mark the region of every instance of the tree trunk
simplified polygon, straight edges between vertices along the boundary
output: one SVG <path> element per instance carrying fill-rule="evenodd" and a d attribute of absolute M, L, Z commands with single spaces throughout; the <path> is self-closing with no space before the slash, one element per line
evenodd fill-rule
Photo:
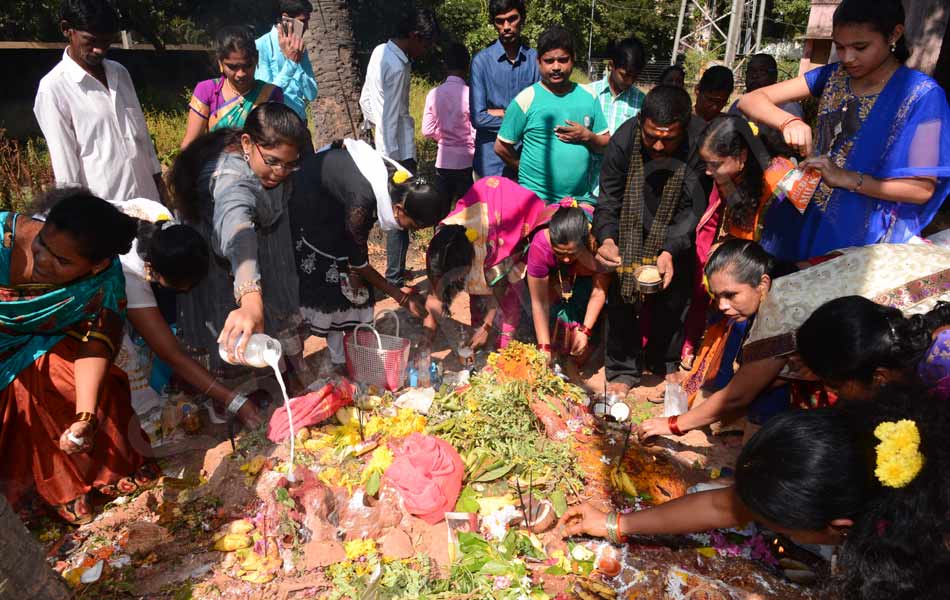
<path fill-rule="evenodd" d="M 17 600 L 27 598 L 34 600 L 58 600 L 69 599 L 73 596 L 64 580 L 48 566 L 43 552 L 11 507 L 4 496 L 0 493 L 0 600 Z"/>
<path fill-rule="evenodd" d="M 313 147 L 318 148 L 334 140 L 345 137 L 358 138 L 363 118 L 359 106 L 361 84 L 349 6 L 345 0 L 313 0 L 314 10 L 311 18 L 307 45 L 318 85 L 318 98 L 312 105 Z"/>

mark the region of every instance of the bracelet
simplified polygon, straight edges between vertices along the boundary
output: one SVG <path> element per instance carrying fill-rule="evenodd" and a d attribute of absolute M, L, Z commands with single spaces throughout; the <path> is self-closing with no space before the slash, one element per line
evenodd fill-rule
<path fill-rule="evenodd" d="M 624 543 L 627 539 L 619 532 L 619 513 L 615 512 L 612 512 L 607 515 L 606 523 L 607 537 L 610 542 L 618 545 Z"/>
<path fill-rule="evenodd" d="M 576 330 L 582 333 L 588 337 L 592 337 L 592 330 L 584 325 L 583 324 L 579 324 L 576 326 Z"/>
<path fill-rule="evenodd" d="M 800 121 L 804 123 L 803 119 L 799 117 L 792 117 L 787 120 L 783 123 L 779 129 L 779 131 L 783 133 L 787 126 L 796 121 Z"/>
<path fill-rule="evenodd" d="M 668 422 L 668 426 L 672 434 L 678 436 L 682 436 L 683 433 L 678 426 L 678 415 L 669 417 Z"/>
<path fill-rule="evenodd" d="M 487 331 L 491 331 L 493 327 L 493 326 L 492 322 L 489 321 L 483 322 L 479 329 L 483 329 Z"/>
<path fill-rule="evenodd" d="M 550 344 L 538 344 L 537 346 L 540 351 L 542 352 L 546 352 L 551 353 L 552 351 L 552 345 Z"/>
<path fill-rule="evenodd" d="M 858 180 L 856 185 L 852 188 L 850 190 L 852 193 L 860 190 L 863 185 L 864 181 L 864 174 L 857 171 Z"/>
<path fill-rule="evenodd" d="M 216 379 L 212 379 L 211 383 L 209 385 L 202 395 L 207 396 L 214 386 L 218 383 Z"/>
<path fill-rule="evenodd" d="M 240 410 L 248 400 L 248 398 L 246 395 L 238 393 L 230 403 L 227 408 L 227 412 L 233 415 L 237 415 Z"/>
<path fill-rule="evenodd" d="M 246 281 L 239 286 L 238 287 L 235 292 L 235 302 L 240 307 L 243 296 L 249 293 L 256 292 L 260 293 L 262 290 L 259 279 Z"/>
<path fill-rule="evenodd" d="M 95 414 L 91 412 L 80 412 L 76 414 L 76 422 L 87 422 L 91 425 L 94 430 L 98 430 L 99 423 L 97 418 Z"/>
<path fill-rule="evenodd" d="M 405 292 L 403 292 L 401 297 L 397 302 L 400 307 L 405 307 L 405 306 L 408 302 L 410 298 L 410 294 Z"/>

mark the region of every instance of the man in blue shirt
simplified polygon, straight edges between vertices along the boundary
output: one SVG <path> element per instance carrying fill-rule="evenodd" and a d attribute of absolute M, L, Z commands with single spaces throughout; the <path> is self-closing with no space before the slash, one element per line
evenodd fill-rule
<path fill-rule="evenodd" d="M 523 0 L 490 0 L 489 12 L 492 23 L 498 33 L 499 40 L 474 56 L 471 67 L 470 98 L 471 122 L 476 131 L 474 169 L 478 177 L 505 175 L 513 179 L 517 178 L 516 174 L 508 168 L 494 150 L 495 141 L 507 108 L 518 93 L 540 80 L 536 50 L 527 47 L 522 38 L 526 12 Z"/>
<path fill-rule="evenodd" d="M 312 6 L 309 0 L 278 0 L 278 23 L 266 34 L 256 40 L 259 57 L 255 77 L 259 80 L 267 82 L 279 87 L 283 90 L 285 104 L 296 112 L 301 119 L 307 122 L 306 105 L 317 98 L 318 88 L 302 36 L 308 27 Z M 300 35 L 295 34 L 295 27 L 300 31 Z"/>

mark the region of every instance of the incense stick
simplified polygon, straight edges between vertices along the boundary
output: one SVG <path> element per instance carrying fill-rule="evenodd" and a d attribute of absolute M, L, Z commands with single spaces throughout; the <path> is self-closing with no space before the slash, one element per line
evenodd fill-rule
<path fill-rule="evenodd" d="M 516 489 L 521 507 L 522 514 L 524 519 L 525 527 L 528 527 L 529 522 L 527 513 L 525 508 L 525 504 L 520 483 L 520 476 L 515 476 Z"/>
<path fill-rule="evenodd" d="M 528 509 L 528 514 L 533 517 L 533 498 L 532 494 L 533 482 L 533 471 L 529 471 L 528 501 L 529 504 Z M 530 531 L 530 525 L 529 528 Z"/>

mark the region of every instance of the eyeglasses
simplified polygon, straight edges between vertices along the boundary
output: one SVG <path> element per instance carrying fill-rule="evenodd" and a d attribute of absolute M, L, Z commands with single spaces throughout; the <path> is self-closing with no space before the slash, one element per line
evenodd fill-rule
<path fill-rule="evenodd" d="M 289 173 L 293 173 L 301 169 L 299 159 L 290 163 L 285 163 L 276 158 L 264 155 L 259 145 L 255 143 L 254 145 L 258 152 L 264 164 L 274 170 L 279 169 Z"/>

